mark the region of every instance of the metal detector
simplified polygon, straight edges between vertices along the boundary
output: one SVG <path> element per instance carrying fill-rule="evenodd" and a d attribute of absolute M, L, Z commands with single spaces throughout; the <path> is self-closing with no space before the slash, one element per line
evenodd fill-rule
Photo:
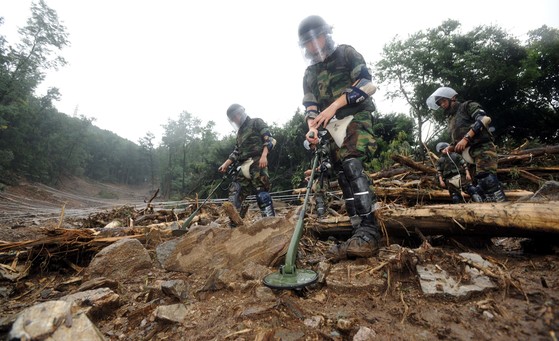
<path fill-rule="evenodd" d="M 286 256 L 285 263 L 279 267 L 279 272 L 269 274 L 263 278 L 263 284 L 274 289 L 297 289 L 313 283 L 318 279 L 318 275 L 315 271 L 306 269 L 297 269 L 295 263 L 299 242 L 302 235 L 307 203 L 309 198 L 314 178 L 315 171 L 318 165 L 319 156 L 322 151 L 319 144 L 314 152 L 311 174 L 306 189 L 305 198 L 290 243 Z"/>
<path fill-rule="evenodd" d="M 223 183 L 228 177 L 237 173 L 238 169 L 235 163 L 228 167 L 227 172 L 223 175 L 222 179 L 216 187 L 214 187 L 212 191 L 208 194 L 206 198 L 201 205 L 199 205 L 197 209 L 187 218 L 179 229 L 172 230 L 173 236 L 179 236 L 183 235 L 188 232 L 188 227 L 194 218 L 209 199 L 213 194 Z"/>

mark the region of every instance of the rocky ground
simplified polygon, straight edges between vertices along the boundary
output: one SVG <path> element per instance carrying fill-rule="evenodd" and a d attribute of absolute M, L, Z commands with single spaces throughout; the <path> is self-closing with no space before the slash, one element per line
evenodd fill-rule
<path fill-rule="evenodd" d="M 218 205 L 185 234 L 176 238 L 168 229 L 177 228 L 172 222 L 145 227 L 141 233 L 124 229 L 98 240 L 99 230 L 75 228 L 82 219 L 126 204 L 141 210 L 150 196 L 149 189 L 102 185 L 75 179 L 58 190 L 30 183 L 8 188 L 0 195 L 0 337 L 30 335 L 46 329 L 56 339 L 79 339 L 134 340 L 464 340 L 557 340 L 559 332 L 559 254 L 557 245 L 520 238 L 495 238 L 486 240 L 427 236 L 426 240 L 388 239 L 378 257 L 331 263 L 324 258 L 324 250 L 335 241 L 305 231 L 301 240 L 296 267 L 316 271 L 319 277 L 316 283 L 297 290 L 274 290 L 262 284 L 264 276 L 279 271 L 298 216 L 296 206 L 278 205 L 278 217 L 259 220 L 256 212 L 250 212 L 244 226 L 232 230 Z M 87 240 L 88 252 L 59 248 L 45 257 L 43 253 L 29 251 L 47 247 L 63 236 L 70 247 L 70 240 Z M 29 240 L 50 241 L 25 244 Z"/>

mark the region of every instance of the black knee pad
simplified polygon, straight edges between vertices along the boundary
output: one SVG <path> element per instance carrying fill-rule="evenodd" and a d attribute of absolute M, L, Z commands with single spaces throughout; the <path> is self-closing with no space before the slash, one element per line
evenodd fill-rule
<path fill-rule="evenodd" d="M 273 204 L 272 199 L 269 193 L 265 191 L 260 191 L 262 192 L 258 192 L 256 196 L 256 200 L 263 216 L 275 216 L 275 212 L 273 208 Z"/>
<path fill-rule="evenodd" d="M 357 214 L 356 212 L 353 195 L 353 191 L 349 182 L 343 171 L 338 172 L 338 182 L 341 188 L 343 194 L 343 198 L 345 202 L 346 210 L 349 216 L 354 216 Z"/>

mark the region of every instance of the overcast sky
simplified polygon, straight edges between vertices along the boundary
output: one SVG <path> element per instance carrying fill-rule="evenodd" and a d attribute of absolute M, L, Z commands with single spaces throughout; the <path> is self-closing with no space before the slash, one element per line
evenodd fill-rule
<path fill-rule="evenodd" d="M 461 21 L 463 33 L 479 25 L 498 25 L 522 40 L 527 32 L 545 25 L 559 28 L 559 0 L 505 1 L 472 0 L 463 2 L 394 0 L 388 1 L 261 1 L 99 0 L 45 0 L 49 7 L 57 11 L 60 21 L 66 26 L 71 46 L 64 49 L 61 54 L 70 63 L 58 71 L 50 73 L 38 92 L 43 95 L 48 87 L 58 87 L 63 97 L 56 104 L 58 110 L 69 115 L 77 114 L 95 118 L 94 124 L 135 142 L 149 131 L 156 135 L 156 144 L 160 141 L 163 131 L 161 126 L 171 119 L 176 120 L 181 112 L 186 111 L 205 121 L 213 120 L 220 135 L 230 133 L 232 129 L 224 114 L 231 103 L 242 103 L 250 116 L 262 118 L 271 124 L 283 125 L 301 105 L 303 75 L 305 64 L 297 42 L 298 23 L 308 15 L 319 14 L 334 27 L 335 42 L 353 45 L 371 63 L 380 59 L 383 46 L 397 35 L 404 39 L 410 34 L 438 26 L 447 18 Z M 0 15 L 6 20 L 0 31 L 13 46 L 19 39 L 15 31 L 24 25 L 30 14 L 31 0 L 0 0 Z M 382 86 L 374 97 L 380 112 L 404 111 L 404 106 L 384 100 Z"/>

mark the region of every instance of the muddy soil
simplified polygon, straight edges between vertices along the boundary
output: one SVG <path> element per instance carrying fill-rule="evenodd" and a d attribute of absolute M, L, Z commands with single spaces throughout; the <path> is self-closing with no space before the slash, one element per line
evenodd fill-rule
<path fill-rule="evenodd" d="M 460 277 L 461 266 L 453 263 L 452 256 L 461 252 L 473 252 L 499 266 L 500 271 L 493 281 L 497 288 L 461 298 L 425 295 L 420 286 L 418 276 L 412 264 L 403 261 L 399 266 L 388 266 L 381 257 L 340 262 L 332 265 L 325 281 L 299 290 L 271 290 L 263 286 L 260 279 L 247 277 L 242 282 L 214 290 L 205 290 L 212 275 L 201 267 L 187 273 L 171 272 L 155 267 L 119 284 L 120 306 L 93 321 L 108 340 L 439 340 L 557 340 L 559 336 L 559 253 L 557 247 L 519 238 L 498 238 L 484 241 L 446 238 L 428 238 L 433 251 L 430 261 L 445 269 L 454 268 L 450 275 Z M 60 224 L 62 206 L 66 217 L 76 218 L 123 204 L 142 206 L 150 194 L 149 189 L 105 185 L 74 179 L 58 190 L 27 182 L 0 192 L 0 244 L 40 238 L 46 227 Z M 80 269 L 63 263 L 34 268 L 29 276 L 14 283 L 0 280 L 0 320 L 7 321 L 20 311 L 31 305 L 75 292 L 80 284 Z M 188 311 L 187 320 L 182 323 L 165 323 L 154 319 L 153 312 L 158 305 L 178 303 L 152 289 L 166 279 L 184 279 L 189 285 L 189 296 L 183 301 Z M 330 242 L 305 233 L 299 262 L 301 267 L 317 269 L 317 260 Z M 420 245 L 412 241 L 390 240 L 414 251 L 422 250 Z M 9 323 L 3 322 L 0 337 L 5 338 L 9 329 Z M 278 209 L 278 215 L 289 215 L 295 208 Z M 146 246 L 155 259 L 155 245 L 151 244 Z"/>

